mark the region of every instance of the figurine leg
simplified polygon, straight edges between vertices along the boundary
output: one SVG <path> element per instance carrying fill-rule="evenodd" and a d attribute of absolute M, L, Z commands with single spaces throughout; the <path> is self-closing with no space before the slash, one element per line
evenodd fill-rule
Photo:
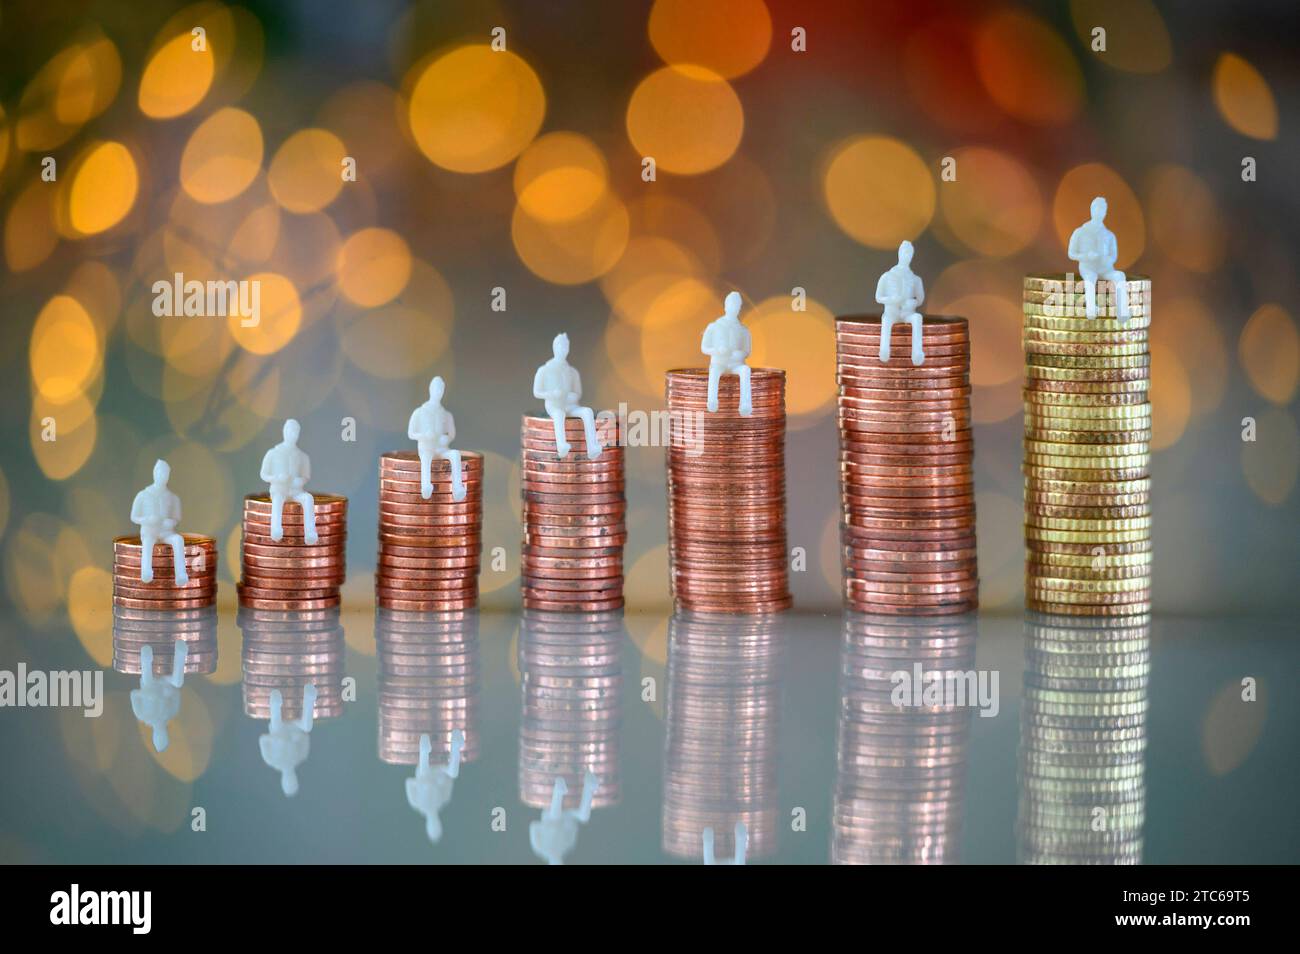
<path fill-rule="evenodd" d="M 1097 318 L 1096 297 L 1097 272 L 1080 268 L 1080 277 L 1084 280 L 1085 300 L 1085 317 L 1090 319 Z"/>
<path fill-rule="evenodd" d="M 738 408 L 738 413 L 742 416 L 752 416 L 751 368 L 747 365 L 742 364 L 736 368 L 736 373 L 739 379 L 740 393 Z"/>
<path fill-rule="evenodd" d="M 707 391 L 707 410 L 710 412 L 717 412 L 719 399 L 718 397 L 719 381 L 722 371 L 721 367 L 711 362 L 709 370 L 709 375 Z"/>
<path fill-rule="evenodd" d="M 424 499 L 428 499 L 432 496 L 433 488 L 431 473 L 431 467 L 434 454 L 432 449 L 422 445 L 418 448 L 421 470 L 421 494 Z"/>
<path fill-rule="evenodd" d="M 153 579 L 153 553 L 157 538 L 154 533 L 142 530 L 140 535 L 141 541 L 141 582 L 150 583 Z"/>
<path fill-rule="evenodd" d="M 914 312 L 906 318 L 912 329 L 911 358 L 913 365 L 918 366 L 922 364 L 924 360 L 922 328 L 922 317 L 918 312 Z"/>
<path fill-rule="evenodd" d="M 596 433 L 594 413 L 592 409 L 587 407 L 578 407 L 576 412 L 583 424 L 585 442 L 587 446 L 587 459 L 593 460 L 599 457 L 603 449 L 600 439 Z"/>
<path fill-rule="evenodd" d="M 285 498 L 283 494 L 272 491 L 270 495 L 272 508 L 271 519 L 271 536 L 272 540 L 278 542 L 283 539 L 282 515 Z"/>
<path fill-rule="evenodd" d="M 188 575 L 186 570 L 184 550 L 185 546 L 184 539 L 180 534 L 173 532 L 164 537 L 164 542 L 170 545 L 173 555 L 174 573 L 175 583 L 179 586 L 188 584 Z"/>
<path fill-rule="evenodd" d="M 566 438 L 565 426 L 566 416 L 562 411 L 556 410 L 550 412 L 554 430 L 558 458 L 567 458 L 570 448 Z"/>
<path fill-rule="evenodd" d="M 177 690 L 183 686 L 185 666 L 188 654 L 188 645 L 183 638 L 178 637 L 175 643 L 173 664 L 170 682 Z"/>
<path fill-rule="evenodd" d="M 882 314 L 881 323 L 879 356 L 881 363 L 886 363 L 890 360 L 892 327 L 896 320 L 890 316 Z"/>
<path fill-rule="evenodd" d="M 459 450 L 449 449 L 444 452 L 450 465 L 452 485 L 452 497 L 455 502 L 463 501 L 466 496 L 466 488 L 464 482 L 462 460 Z"/>
<path fill-rule="evenodd" d="M 317 691 L 314 683 L 308 683 L 304 688 L 302 702 L 302 714 L 297 724 L 300 729 L 304 732 L 310 733 L 313 726 L 314 708 L 317 696 Z"/>
<path fill-rule="evenodd" d="M 462 752 L 465 744 L 465 737 L 462 730 L 457 729 L 452 732 L 449 761 L 445 773 L 452 779 L 458 778 Z"/>
<path fill-rule="evenodd" d="M 1106 277 L 1113 283 L 1116 302 L 1116 314 L 1121 324 L 1126 322 L 1130 316 L 1130 310 L 1128 298 L 1126 276 L 1122 271 L 1112 270 Z"/>
<path fill-rule="evenodd" d="M 316 528 L 314 508 L 314 498 L 310 493 L 301 492 L 295 495 L 294 500 L 302 507 L 304 532 L 304 541 L 308 544 L 316 544 L 318 540 Z"/>
<path fill-rule="evenodd" d="M 704 866 L 712 866 L 716 864 L 715 849 L 715 839 L 713 827 L 705 827 L 702 833 L 702 858 Z"/>

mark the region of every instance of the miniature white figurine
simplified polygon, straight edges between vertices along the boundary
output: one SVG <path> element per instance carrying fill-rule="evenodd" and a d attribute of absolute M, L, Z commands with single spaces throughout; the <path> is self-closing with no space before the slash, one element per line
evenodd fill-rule
<path fill-rule="evenodd" d="M 577 404 L 583 393 L 579 374 L 567 361 L 569 342 L 567 334 L 561 333 L 553 340 L 553 357 L 536 371 L 533 388 L 534 397 L 544 401 L 547 413 L 553 421 L 558 455 L 561 459 L 567 457 L 570 447 L 565 436 L 565 418 L 573 416 L 581 418 L 584 428 L 588 459 L 598 459 L 603 449 L 595 430 L 595 417 L 593 409 Z"/>
<path fill-rule="evenodd" d="M 405 788 L 408 805 L 425 816 L 427 836 L 432 843 L 437 844 L 442 836 L 440 812 L 451 799 L 454 781 L 458 777 L 462 751 L 466 738 L 459 728 L 452 733 L 450 757 L 447 765 L 435 767 L 430 766 L 431 740 L 427 733 L 420 736 L 420 759 L 414 776 L 406 779 Z"/>
<path fill-rule="evenodd" d="M 703 862 L 706 866 L 719 865 L 746 865 L 747 843 L 748 845 L 747 827 L 743 821 L 737 821 L 734 827 L 735 855 L 731 860 L 717 860 L 714 851 L 714 831 L 712 827 L 706 827 L 702 833 L 703 849 Z"/>
<path fill-rule="evenodd" d="M 892 327 L 898 321 L 907 321 L 912 327 L 912 341 L 911 358 L 913 365 L 921 365 L 924 360 L 922 337 L 922 317 L 918 310 L 924 299 L 924 290 L 922 280 L 912 272 L 910 266 L 913 256 L 912 242 L 904 240 L 898 248 L 898 263 L 880 277 L 876 291 L 876 301 L 884 306 L 881 322 L 881 339 L 879 357 L 882 362 L 889 362 Z"/>
<path fill-rule="evenodd" d="M 133 713 L 138 720 L 151 726 L 153 744 L 157 752 L 164 752 L 169 745 L 168 722 L 178 714 L 181 703 L 180 691 L 184 681 L 184 669 L 188 652 L 187 644 L 184 639 L 177 637 L 171 676 L 155 677 L 153 670 L 153 648 L 146 644 L 140 650 L 141 667 L 140 688 L 130 691 L 130 700 Z"/>
<path fill-rule="evenodd" d="M 408 426 L 408 438 L 416 441 L 421 465 L 421 491 L 423 499 L 429 499 L 434 491 L 431 476 L 431 464 L 433 459 L 445 459 L 449 461 L 452 475 L 452 496 L 454 501 L 463 501 L 466 495 L 460 451 L 450 448 L 451 442 L 455 440 L 456 430 L 453 415 L 442 406 L 441 400 L 445 392 L 445 381 L 439 376 L 434 376 L 429 385 L 429 400 L 413 411 Z"/>
<path fill-rule="evenodd" d="M 1085 284 L 1085 314 L 1087 318 L 1096 318 L 1096 283 L 1099 277 L 1113 282 L 1119 323 L 1124 324 L 1130 316 L 1125 273 L 1114 268 L 1117 257 L 1117 238 L 1103 223 L 1108 209 L 1106 199 L 1100 196 L 1094 198 L 1090 206 L 1090 220 L 1072 232 L 1068 247 L 1068 256 L 1078 264 L 1079 272 Z"/>
<path fill-rule="evenodd" d="M 718 411 L 718 390 L 720 377 L 725 374 L 735 374 L 739 377 L 740 393 L 738 412 L 742 416 L 750 416 L 752 412 L 751 369 L 746 362 L 752 350 L 752 335 L 739 320 L 742 298 L 738 292 L 732 291 L 725 297 L 724 314 L 709 324 L 703 333 L 701 351 L 710 357 L 707 403 L 708 412 Z"/>
<path fill-rule="evenodd" d="M 314 708 L 317 692 L 313 682 L 304 686 L 301 718 L 294 722 L 284 722 L 281 715 L 283 699 L 279 689 L 272 690 L 270 702 L 271 715 L 267 733 L 259 736 L 259 749 L 265 764 L 280 772 L 282 792 L 287 796 L 295 796 L 299 787 L 295 769 L 306 760 L 310 751 L 310 735 L 313 725 Z"/>
<path fill-rule="evenodd" d="M 296 445 L 301 429 L 296 419 L 287 419 L 283 428 L 283 441 L 267 452 L 261 465 L 260 478 L 268 483 L 272 506 L 271 537 L 277 542 L 283 539 L 282 514 L 285 500 L 293 500 L 300 504 L 303 513 L 304 541 L 308 544 L 316 544 L 318 540 L 315 523 L 314 498 L 303 489 L 311 474 L 310 458 Z"/>
<path fill-rule="evenodd" d="M 563 778 L 556 777 L 550 806 L 543 810 L 538 820 L 529 823 L 529 843 L 535 854 L 552 865 L 562 864 L 564 856 L 570 852 L 576 844 L 579 825 L 589 822 L 593 798 L 599 787 L 599 779 L 590 770 L 585 775 L 581 801 L 577 810 L 563 810 L 563 802 L 568 787 Z"/>
<path fill-rule="evenodd" d="M 160 541 L 172 549 L 176 585 L 188 584 L 184 553 L 185 545 L 183 537 L 175 528 L 182 517 L 180 499 L 167 486 L 171 467 L 162 459 L 155 461 L 153 470 L 153 483 L 139 492 L 134 499 L 131 510 L 131 520 L 140 526 L 141 552 L 141 581 L 147 583 L 153 581 L 153 553 L 155 544 Z"/>

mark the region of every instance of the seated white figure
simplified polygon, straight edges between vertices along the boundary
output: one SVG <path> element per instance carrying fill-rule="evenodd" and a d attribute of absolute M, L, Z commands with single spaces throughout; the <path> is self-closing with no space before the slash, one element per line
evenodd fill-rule
<path fill-rule="evenodd" d="M 553 357 L 539 368 L 535 375 L 533 390 L 534 397 L 543 401 L 548 415 L 553 422 L 558 457 L 566 458 L 571 448 L 566 438 L 565 419 L 575 415 L 583 421 L 588 459 L 598 459 L 603 449 L 595 429 L 595 416 L 593 410 L 578 403 L 582 395 L 581 379 L 577 371 L 567 361 L 569 342 L 567 334 L 561 333 L 553 339 Z"/>
<path fill-rule="evenodd" d="M 149 725 L 152 729 L 152 740 L 156 750 L 161 753 L 166 750 L 169 744 L 167 725 L 179 712 L 181 704 L 180 692 L 184 681 L 184 670 L 188 653 L 187 642 L 179 637 L 176 642 L 171 676 L 155 677 L 153 670 L 153 651 L 151 646 L 145 644 L 140 651 L 141 665 L 140 688 L 130 691 L 130 700 L 133 713 L 139 721 Z"/>
<path fill-rule="evenodd" d="M 172 547 L 175 583 L 180 586 L 188 583 L 184 552 L 185 545 L 183 537 L 176 528 L 181 518 L 181 506 L 179 498 L 167 486 L 171 469 L 164 460 L 158 459 L 153 468 L 153 483 L 139 492 L 134 499 L 131 510 L 131 520 L 140 526 L 141 552 L 141 581 L 147 583 L 153 581 L 153 554 L 155 543 L 161 542 Z"/>
<path fill-rule="evenodd" d="M 408 426 L 408 438 L 416 441 L 421 465 L 421 490 L 423 498 L 428 499 L 432 496 L 431 464 L 434 459 L 445 459 L 450 462 L 453 501 L 462 501 L 466 496 L 460 451 L 450 447 L 451 442 L 455 440 L 456 432 L 454 416 L 440 404 L 445 391 L 445 383 L 440 376 L 434 376 L 429 385 L 429 400 L 413 411 Z"/>
<path fill-rule="evenodd" d="M 426 834 L 431 842 L 438 843 L 442 834 L 440 812 L 450 800 L 453 792 L 454 780 L 458 777 L 462 751 L 465 743 L 464 733 L 459 728 L 453 732 L 448 765 L 435 767 L 430 765 L 431 741 L 428 733 L 420 736 L 420 759 L 414 776 L 406 779 L 405 784 L 406 797 L 409 805 L 426 818 Z"/>
<path fill-rule="evenodd" d="M 315 685 L 309 683 L 303 690 L 302 715 L 297 721 L 287 722 L 282 719 L 283 698 L 279 689 L 272 690 L 270 702 L 271 715 L 267 732 L 259 737 L 259 749 L 265 764 L 280 772 L 282 792 L 287 796 L 295 796 L 299 787 L 295 769 L 306 760 L 310 752 L 310 735 L 313 725 L 314 707 L 317 695 Z"/>
<path fill-rule="evenodd" d="M 318 543 L 315 521 L 314 499 L 304 488 L 311 475 L 310 459 L 297 445 L 301 427 L 295 419 L 288 419 L 283 426 L 283 441 L 267 451 L 261 466 L 260 478 L 268 483 L 272 507 L 271 538 L 277 542 L 283 539 L 282 513 L 285 500 L 293 500 L 300 505 L 303 513 L 304 541 L 308 544 Z"/>
<path fill-rule="evenodd" d="M 702 833 L 703 853 L 703 862 L 706 866 L 719 865 L 745 865 L 748 842 L 747 827 L 743 821 L 737 821 L 734 827 L 735 855 L 731 860 L 718 860 L 715 856 L 715 839 L 713 827 L 706 827 Z"/>
<path fill-rule="evenodd" d="M 892 326 L 899 321 L 907 321 L 912 327 L 912 338 L 911 358 L 913 365 L 921 365 L 924 360 L 922 337 L 922 317 L 918 310 L 924 299 L 924 290 L 922 280 L 912 272 L 910 266 L 913 256 L 913 244 L 905 240 L 899 246 L 897 264 L 882 275 L 878 282 L 875 298 L 883 307 L 881 326 L 880 359 L 884 363 L 890 360 Z"/>
<path fill-rule="evenodd" d="M 1068 247 L 1068 256 L 1078 264 L 1079 273 L 1085 284 L 1085 314 L 1087 318 L 1096 318 L 1096 283 L 1098 278 L 1113 281 L 1118 319 L 1122 325 L 1130 316 L 1126 278 L 1125 274 L 1115 268 L 1117 257 L 1117 237 L 1103 224 L 1108 209 L 1105 197 L 1095 197 L 1090 206 L 1090 220 L 1072 232 Z"/>
<path fill-rule="evenodd" d="M 751 369 L 746 362 L 752 350 L 752 338 L 750 332 L 739 320 L 742 298 L 738 292 L 733 291 L 726 296 L 724 303 L 724 314 L 709 324 L 703 333 L 701 351 L 710 357 L 707 399 L 707 409 L 712 413 L 718 410 L 719 378 L 726 373 L 738 375 L 740 386 L 738 413 L 742 416 L 750 416 L 752 412 Z"/>
<path fill-rule="evenodd" d="M 589 771 L 585 775 L 581 801 L 577 810 L 563 810 L 563 800 L 567 793 L 567 785 L 562 778 L 557 778 L 554 784 L 550 806 L 543 810 L 538 820 L 529 823 L 530 846 L 537 856 L 552 865 L 562 864 L 564 857 L 575 847 L 580 824 L 585 824 L 590 818 L 592 802 L 600 783 L 595 775 Z"/>

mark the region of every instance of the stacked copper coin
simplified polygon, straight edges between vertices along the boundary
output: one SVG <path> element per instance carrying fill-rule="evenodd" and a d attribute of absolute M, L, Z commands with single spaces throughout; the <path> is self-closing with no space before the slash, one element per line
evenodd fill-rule
<path fill-rule="evenodd" d="M 577 808 L 588 771 L 600 782 L 592 804 L 597 808 L 621 801 L 621 759 L 620 736 L 623 712 L 623 673 L 622 658 L 625 630 L 620 611 L 583 614 L 524 610 L 518 644 L 518 662 L 522 694 L 519 745 L 519 782 L 521 802 L 537 809 L 549 806 L 556 778 L 563 778 L 567 789 L 564 808 Z"/>
<path fill-rule="evenodd" d="M 175 582 L 174 553 L 169 545 L 156 543 L 151 554 L 152 580 L 146 583 L 141 580 L 142 566 L 142 546 L 139 536 L 125 536 L 114 539 L 113 594 L 113 607 L 134 610 L 177 610 L 209 607 L 215 604 L 217 552 L 215 541 L 210 537 L 194 534 L 184 534 L 184 561 L 189 582 L 179 585 Z"/>
<path fill-rule="evenodd" d="M 833 800 L 831 859 L 836 864 L 955 864 L 959 851 L 973 698 L 960 705 L 952 698 L 930 705 L 921 693 L 932 673 L 974 672 L 976 624 L 973 614 L 924 623 L 900 621 L 898 617 L 850 614 L 845 618 L 841 670 L 841 703 L 837 748 L 837 772 Z"/>
<path fill-rule="evenodd" d="M 297 502 L 286 501 L 282 509 L 282 540 L 276 541 L 271 538 L 271 500 L 265 493 L 245 496 L 241 540 L 242 580 L 238 588 L 240 606 L 251 608 L 286 612 L 320 610 L 340 606 L 339 590 L 345 578 L 347 498 L 332 494 L 314 494 L 317 542 L 309 544 L 305 540 L 302 508 Z"/>
<path fill-rule="evenodd" d="M 466 498 L 456 502 L 452 496 L 450 462 L 441 459 L 431 462 L 432 495 L 427 499 L 422 496 L 420 462 L 415 452 L 388 452 L 381 457 L 379 471 L 378 562 L 375 579 L 377 605 L 389 609 L 413 612 L 438 612 L 467 610 L 477 605 L 482 529 L 483 455 L 475 452 L 462 452 L 462 464 Z"/>
<path fill-rule="evenodd" d="M 571 448 L 564 459 L 557 457 L 554 426 L 550 418 L 523 417 L 521 486 L 524 531 L 522 545 L 521 575 L 523 606 L 543 611 L 602 612 L 623 607 L 623 550 L 626 540 L 624 456 L 617 420 L 605 416 L 597 421 L 596 432 L 603 449 L 595 459 L 589 459 L 581 420 L 573 418 L 566 419 L 566 438 Z"/>
<path fill-rule="evenodd" d="M 1150 617 L 1146 615 L 1119 619 L 1031 614 L 1026 623 L 1026 669 L 1021 717 L 1020 788 L 1018 832 L 1021 863 L 1138 864 L 1142 859 L 1142 839 L 1145 811 L 1145 758 L 1150 660 Z"/>
<path fill-rule="evenodd" d="M 241 607 L 236 618 L 243 635 L 242 659 L 244 710 L 249 717 L 269 719 L 271 692 L 278 689 L 282 696 L 282 718 L 295 719 L 302 715 L 303 691 L 308 684 L 314 685 L 317 693 L 314 709 L 315 718 L 341 716 L 344 707 L 343 688 L 345 653 L 344 633 L 338 609 L 299 611 L 292 612 Z"/>
<path fill-rule="evenodd" d="M 762 613 L 783 611 L 791 606 L 788 578 L 785 487 L 785 371 L 757 368 L 751 371 L 752 415 L 739 415 L 739 377 L 727 374 L 719 380 L 718 411 L 707 411 L 708 370 L 684 369 L 667 371 L 666 386 L 670 436 L 667 458 L 669 522 L 670 586 L 677 610 L 720 613 Z"/>
<path fill-rule="evenodd" d="M 661 842 L 666 853 L 685 859 L 700 860 L 705 828 L 712 828 L 717 859 L 732 859 L 736 854 L 735 829 L 738 822 L 745 824 L 749 859 L 774 853 L 781 823 L 777 784 L 781 693 L 787 636 L 780 620 L 766 615 L 749 619 L 678 612 L 670 620 L 667 676 L 665 759 Z"/>
<path fill-rule="evenodd" d="M 1142 615 L 1150 610 L 1151 557 L 1150 458 L 1151 429 L 1149 328 L 1151 317 L 1151 281 L 1137 276 L 1128 281 L 1129 318 L 1121 323 L 1112 283 L 1097 282 L 1095 318 L 1086 318 L 1084 283 L 1069 275 L 1038 275 L 1025 277 L 1023 339 L 1026 365 L 1024 436 L 1026 599 L 1028 608 L 1050 613 L 1087 616 Z"/>
<path fill-rule="evenodd" d="M 880 361 L 881 323 L 879 316 L 849 316 L 836 321 L 842 505 L 842 554 L 845 600 L 850 608 L 868 613 L 922 616 L 966 613 L 978 607 L 978 585 L 970 396 L 970 342 L 966 318 L 924 316 L 922 324 L 923 364 L 911 363 L 911 326 L 900 322 L 891 329 L 889 362 Z"/>
<path fill-rule="evenodd" d="M 376 612 L 375 629 L 379 670 L 378 686 L 379 700 L 379 758 L 386 763 L 412 765 L 418 764 L 420 736 L 431 737 L 431 764 L 445 764 L 450 756 L 452 736 L 459 729 L 465 738 L 460 758 L 467 762 L 477 758 L 480 746 L 479 717 L 480 672 L 477 613 L 418 613 L 380 609 Z"/>
<path fill-rule="evenodd" d="M 167 611 L 130 609 L 123 607 L 114 607 L 112 633 L 114 671 L 128 674 L 141 674 L 141 651 L 146 645 L 152 650 L 154 674 L 171 674 L 177 640 L 186 642 L 185 673 L 213 673 L 217 667 L 217 618 L 215 606 L 205 608 Z"/>

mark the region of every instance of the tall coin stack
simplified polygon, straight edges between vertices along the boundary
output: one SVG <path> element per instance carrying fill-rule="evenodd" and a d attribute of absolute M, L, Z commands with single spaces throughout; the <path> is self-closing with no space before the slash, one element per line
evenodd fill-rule
<path fill-rule="evenodd" d="M 597 420 L 596 431 L 603 448 L 597 459 L 589 459 L 581 420 L 566 418 L 566 437 L 571 449 L 562 460 L 557 454 L 553 421 L 545 417 L 523 416 L 521 490 L 524 528 L 520 557 L 523 607 L 545 611 L 596 613 L 623 607 L 623 549 L 627 539 L 624 458 L 617 419 L 606 417 Z"/>
<path fill-rule="evenodd" d="M 288 721 L 302 716 L 303 689 L 313 683 L 317 693 L 313 712 L 316 719 L 342 715 L 344 704 L 342 683 L 345 673 L 345 636 L 338 609 L 291 612 L 240 607 L 236 620 L 242 632 L 242 686 L 245 714 L 253 718 L 270 719 L 271 691 L 279 689 L 282 696 L 282 717 Z"/>
<path fill-rule="evenodd" d="M 142 582 L 142 544 L 138 535 L 117 537 L 114 541 L 113 606 L 119 609 L 146 611 L 190 610 L 213 606 L 216 600 L 216 574 L 217 552 L 215 541 L 210 537 L 194 534 L 183 534 L 187 584 L 176 585 L 173 552 L 169 545 L 156 543 L 150 556 L 153 568 L 153 578 L 149 583 Z"/>
<path fill-rule="evenodd" d="M 1139 277 L 1128 279 L 1130 318 L 1122 325 L 1118 322 L 1113 284 L 1099 280 L 1096 292 L 1097 318 L 1085 318 L 1084 283 L 1068 275 L 1037 275 L 1025 277 L 1023 339 L 1026 366 L 1024 436 L 1026 603 L 1030 609 L 1059 614 L 1101 616 L 1140 614 L 1149 611 L 1151 570 L 1150 447 L 1151 429 L 1149 328 L 1151 313 L 1151 280 Z"/>
<path fill-rule="evenodd" d="M 979 605 L 970 395 L 970 341 L 966 318 L 923 316 L 924 363 L 914 366 L 911 359 L 911 325 L 900 321 L 891 328 L 889 362 L 880 362 L 880 316 L 847 316 L 836 320 L 838 401 L 842 506 L 842 559 L 845 603 L 863 613 L 919 616 L 958 614 L 973 611 Z"/>
<path fill-rule="evenodd" d="M 731 374 L 720 378 L 718 411 L 707 411 L 707 369 L 679 369 L 666 372 L 666 390 L 670 435 L 667 457 L 669 528 L 670 588 L 678 611 L 722 613 L 769 613 L 788 609 L 792 602 L 788 581 L 785 484 L 785 371 L 759 368 L 751 371 L 752 416 L 739 415 L 739 378 Z"/>
<path fill-rule="evenodd" d="M 177 641 L 182 639 L 186 644 L 184 672 L 208 674 L 217 671 L 217 615 L 215 607 L 171 611 L 141 610 L 114 607 L 112 628 L 113 668 L 116 672 L 139 675 L 142 670 L 141 650 L 147 645 L 153 653 L 153 669 L 155 674 L 171 674 Z"/>
<path fill-rule="evenodd" d="M 297 502 L 285 501 L 282 511 L 283 536 L 279 542 L 271 539 L 271 500 L 265 493 L 245 496 L 241 538 L 242 580 L 238 587 L 240 605 L 247 608 L 285 612 L 322 610 L 340 606 L 339 590 L 345 578 L 345 559 L 347 498 L 332 494 L 314 494 L 317 543 L 308 545 L 304 539 L 303 511 Z"/>
<path fill-rule="evenodd" d="M 450 463 L 444 459 L 431 462 L 432 495 L 427 500 L 422 497 L 420 459 L 413 451 L 383 453 L 379 467 L 378 561 L 375 578 L 377 605 L 383 608 L 411 612 L 439 612 L 471 609 L 477 605 L 482 529 L 483 454 L 462 451 L 462 466 L 466 495 L 463 501 L 452 500 Z"/>

